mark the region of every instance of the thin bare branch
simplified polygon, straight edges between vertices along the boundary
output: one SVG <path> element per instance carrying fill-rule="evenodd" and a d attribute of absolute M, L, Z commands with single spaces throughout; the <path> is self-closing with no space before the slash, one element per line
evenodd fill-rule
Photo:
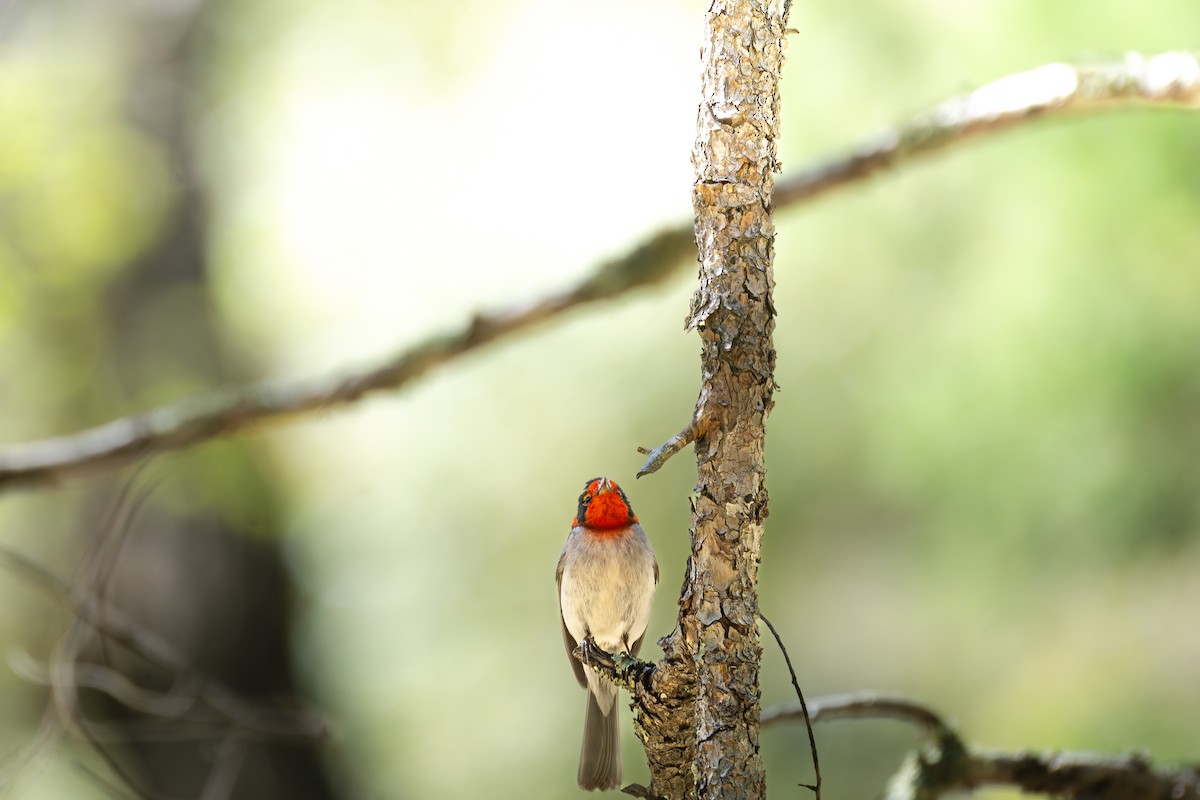
<path fill-rule="evenodd" d="M 79 687 L 76 677 L 78 656 L 96 635 L 97 629 L 80 616 L 76 618 L 52 650 L 48 673 L 52 707 L 57 712 L 62 729 L 77 731 L 114 776 L 128 789 L 143 800 L 164 800 L 150 790 L 106 748 L 93 736 L 84 713 L 80 706 Z"/>
<path fill-rule="evenodd" d="M 855 693 L 844 695 L 817 698 L 808 704 L 809 716 L 813 722 L 847 719 L 887 718 L 908 722 L 922 727 L 929 733 L 942 736 L 953 730 L 936 712 L 910 699 L 881 696 L 869 693 Z M 765 709 L 761 717 L 761 725 L 765 727 L 790 720 L 803 719 L 804 710 L 798 702 Z"/>
<path fill-rule="evenodd" d="M 648 456 L 647 460 L 638 471 L 636 477 L 639 478 L 654 473 L 664 465 L 666 461 L 707 432 L 712 420 L 704 409 L 697 408 L 693 417 L 681 431 L 669 439 L 663 444 L 651 450 L 641 447 L 637 448 L 639 453 Z"/>
<path fill-rule="evenodd" d="M 69 604 L 81 623 L 91 627 L 145 659 L 171 672 L 184 688 L 175 690 L 183 696 L 194 695 L 231 724 L 250 734 L 276 739 L 324 740 L 329 733 L 321 720 L 302 708 L 286 708 L 274 703 L 260 703 L 241 696 L 214 678 L 198 673 L 186 657 L 171 644 L 154 633 L 139 626 L 117 608 L 100 600 L 95 595 L 71 586 L 48 570 L 16 552 L 0 547 L 0 563 L 5 563 Z M 47 680 L 52 687 L 78 687 L 84 683 L 77 674 L 79 670 L 88 670 L 89 665 L 76 661 L 69 662 L 72 675 L 55 675 L 56 664 L 52 661 Z M 105 680 L 105 686 L 95 687 L 106 690 L 115 688 L 118 693 L 125 691 L 112 685 L 111 678 L 88 672 L 86 677 Z M 66 703 L 63 708 L 64 719 L 75 719 L 74 711 Z M 57 667 L 60 673 L 65 671 L 66 653 Z"/>
<path fill-rule="evenodd" d="M 815 785 L 800 784 L 813 791 L 816 800 L 820 800 L 821 796 L 822 780 L 818 752 L 812 725 L 812 719 L 787 649 L 781 637 L 775 627 L 760 611 L 759 617 L 771 632 L 784 658 L 806 727 L 810 747 L 810 751 L 815 774 Z"/>
<path fill-rule="evenodd" d="M 246 742 L 237 734 L 226 737 L 218 749 L 216 760 L 199 800 L 222 800 L 231 796 L 240 773 L 247 753 Z"/>
<path fill-rule="evenodd" d="M 575 308 L 658 283 L 680 270 L 696 252 L 691 222 L 656 233 L 624 255 L 599 266 L 594 273 L 571 288 L 528 303 L 478 315 L 468 324 L 428 339 L 378 364 L 342 374 L 292 382 L 258 384 L 214 392 L 120 419 L 73 434 L 0 448 L 0 490 L 21 486 L 46 486 L 129 464 L 145 454 L 177 450 L 260 426 L 286 417 L 352 404 L 369 394 L 406 387 L 434 369 L 504 337 L 533 328 Z M 995 81 L 970 94 L 947 102 L 906 124 L 875 133 L 843 155 L 821 161 L 777 182 L 772 200 L 776 208 L 794 206 L 960 142 L 976 134 L 996 132 L 1059 112 L 1083 113 L 1139 105 L 1200 109 L 1200 65 L 1193 53 L 1171 52 L 1148 57 L 1130 53 L 1121 63 L 1097 66 L 1048 65 Z"/>
<path fill-rule="evenodd" d="M 120 672 L 100 664 L 77 662 L 75 666 L 74 686 L 103 692 L 127 708 L 164 719 L 174 720 L 186 713 L 195 706 L 197 699 L 195 692 L 159 692 L 141 687 Z M 7 658 L 10 667 L 17 676 L 33 685 L 52 686 L 50 666 L 39 662 L 23 649 L 12 649 Z"/>

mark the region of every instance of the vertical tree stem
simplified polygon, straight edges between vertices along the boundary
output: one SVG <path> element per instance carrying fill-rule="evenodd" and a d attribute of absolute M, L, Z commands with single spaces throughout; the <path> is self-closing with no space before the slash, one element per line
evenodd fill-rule
<path fill-rule="evenodd" d="M 780 108 L 778 86 L 785 43 L 787 3 L 764 0 L 713 0 L 708 14 L 703 49 L 703 94 L 698 113 L 694 189 L 695 230 L 700 262 L 699 287 L 693 299 L 687 327 L 698 330 L 702 343 L 702 385 L 695 418 L 708 420 L 696 442 L 698 469 L 697 497 L 693 512 L 692 551 L 680 603 L 679 628 L 665 643 L 666 664 L 694 674 L 692 774 L 685 795 L 703 798 L 763 798 L 765 778 L 759 751 L 760 702 L 757 573 L 767 503 L 764 460 L 765 419 L 772 405 L 775 365 L 773 287 L 774 228 L 771 214 Z M 678 796 L 660 783 L 656 772 L 654 790 L 668 796 Z"/>

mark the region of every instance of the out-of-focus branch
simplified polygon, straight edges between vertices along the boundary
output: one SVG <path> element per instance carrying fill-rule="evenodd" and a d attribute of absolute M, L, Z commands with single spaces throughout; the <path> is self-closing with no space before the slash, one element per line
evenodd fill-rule
<path fill-rule="evenodd" d="M 919 156 L 935 152 L 979 133 L 993 133 L 1058 112 L 1087 113 L 1115 108 L 1142 105 L 1200 109 L 1200 63 L 1194 53 L 1168 52 L 1152 56 L 1130 53 L 1119 63 L 1088 66 L 1054 63 L 996 80 L 966 95 L 948 101 L 902 125 L 878 131 L 845 154 L 800 170 L 776 183 L 775 202 L 780 207 L 803 201 L 900 166 Z"/>
<path fill-rule="evenodd" d="M 89 625 L 141 657 L 170 671 L 177 679 L 177 686 L 169 693 L 160 693 L 133 686 L 122 676 L 101 666 L 75 661 L 72 653 L 70 683 L 72 695 L 77 688 L 91 688 L 102 691 L 131 708 L 150 710 L 169 720 L 201 700 L 224 720 L 247 734 L 247 738 L 259 737 L 277 740 L 322 740 L 329 734 L 322 720 L 303 709 L 284 709 L 243 697 L 212 676 L 198 673 L 183 653 L 153 632 L 140 627 L 125 614 L 96 595 L 71 584 L 22 555 L 0 547 L 0 564 L 24 576 L 68 605 L 80 622 Z M 27 657 L 10 653 L 10 665 L 22 676 L 34 683 L 53 685 L 64 681 L 55 671 L 55 662 L 46 667 Z"/>
<path fill-rule="evenodd" d="M 910 755 L 890 782 L 885 796 L 886 800 L 930 800 L 971 791 L 981 787 L 1010 787 L 1024 793 L 1087 800 L 1175 800 L 1179 798 L 1200 796 L 1200 770 L 1153 767 L 1147 759 L 1138 755 L 1111 757 L 1081 753 L 1006 752 L 973 748 L 958 748 L 958 739 L 949 739 Z"/>
<path fill-rule="evenodd" d="M 905 698 L 889 697 L 866 693 L 855 693 L 814 699 L 808 705 L 808 713 L 812 722 L 828 721 L 838 719 L 894 719 L 919 725 L 930 733 L 940 736 L 952 731 L 951 727 L 934 711 L 914 701 Z M 763 711 L 760 724 L 765 727 L 784 722 L 803 719 L 803 710 L 800 703 L 776 706 Z"/>
<path fill-rule="evenodd" d="M 1011 753 L 972 750 L 967 761 L 968 769 L 957 781 L 957 785 L 945 787 L 938 795 L 976 786 L 1012 786 L 1026 793 L 1096 800 L 1175 800 L 1179 798 L 1200 796 L 1200 772 L 1195 768 L 1177 770 L 1153 767 L 1145 757 L 1134 755 L 1109 758 L 1087 754 Z M 899 796 L 915 798 L 932 797 L 918 791 Z"/>
<path fill-rule="evenodd" d="M 1028 793 L 1092 800 L 1164 800 L 1200 796 L 1200 770 L 1193 768 L 1154 768 L 1146 758 L 1136 755 L 1109 757 L 1094 754 L 1007 752 L 967 746 L 939 713 L 911 700 L 866 694 L 857 694 L 815 699 L 807 705 L 813 723 L 838 719 L 888 718 L 912 723 L 924 729 L 930 740 L 924 748 L 911 754 L 889 784 L 885 800 L 929 800 L 986 786 L 1006 786 Z M 763 727 L 803 718 L 798 703 L 765 710 L 761 717 Z"/>
<path fill-rule="evenodd" d="M 90 473 L 122 467 L 145 455 L 182 449 L 212 439 L 227 436 L 280 418 L 355 403 L 367 394 L 404 387 L 435 368 L 512 333 L 526 330 L 579 306 L 616 296 L 658 282 L 672 273 L 694 247 L 690 230 L 673 229 L 660 232 L 622 257 L 601 265 L 595 272 L 571 288 L 523 305 L 477 315 L 460 329 L 432 337 L 380 364 L 359 371 L 287 383 L 262 383 L 194 397 L 144 413 L 126 417 L 71 435 L 0 448 L 0 490 L 22 485 L 55 484 Z"/>
<path fill-rule="evenodd" d="M 594 273 L 573 287 L 529 303 L 477 315 L 470 323 L 422 342 L 378 364 L 343 374 L 287 383 L 263 383 L 195 397 L 69 435 L 0 448 L 0 490 L 23 485 L 49 485 L 126 465 L 149 453 L 173 451 L 256 427 L 283 417 L 351 404 L 368 394 L 406 387 L 433 369 L 508 335 L 526 330 L 578 307 L 660 282 L 682 268 L 695 252 L 691 222 L 654 234 L 626 254 L 599 266 Z M 842 155 L 815 164 L 777 182 L 773 195 L 776 208 L 793 206 L 953 145 L 975 134 L 997 132 L 1056 112 L 1084 113 L 1137 104 L 1200 109 L 1200 64 L 1192 53 L 1172 52 L 1149 57 L 1131 54 L 1120 63 L 1098 66 L 1052 64 L 995 81 L 965 96 L 947 102 L 908 123 L 876 133 Z"/>

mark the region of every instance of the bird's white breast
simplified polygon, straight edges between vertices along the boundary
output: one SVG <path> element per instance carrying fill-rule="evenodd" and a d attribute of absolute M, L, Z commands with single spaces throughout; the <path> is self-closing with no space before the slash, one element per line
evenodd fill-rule
<path fill-rule="evenodd" d="M 576 527 L 572 532 L 565 547 L 560 601 L 564 620 L 573 638 L 579 642 L 590 634 L 598 646 L 611 653 L 623 652 L 644 634 L 648 624 L 655 584 L 653 552 L 643 531 L 635 523 L 628 532 L 617 535 L 595 535 Z"/>

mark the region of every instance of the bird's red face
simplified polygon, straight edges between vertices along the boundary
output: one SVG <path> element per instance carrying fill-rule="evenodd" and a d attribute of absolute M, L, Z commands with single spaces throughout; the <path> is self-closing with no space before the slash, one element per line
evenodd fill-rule
<path fill-rule="evenodd" d="M 616 483 L 604 477 L 589 480 L 579 498 L 576 517 L 572 522 L 572 526 L 582 526 L 595 532 L 615 532 L 639 521 L 634 513 L 625 494 Z"/>

